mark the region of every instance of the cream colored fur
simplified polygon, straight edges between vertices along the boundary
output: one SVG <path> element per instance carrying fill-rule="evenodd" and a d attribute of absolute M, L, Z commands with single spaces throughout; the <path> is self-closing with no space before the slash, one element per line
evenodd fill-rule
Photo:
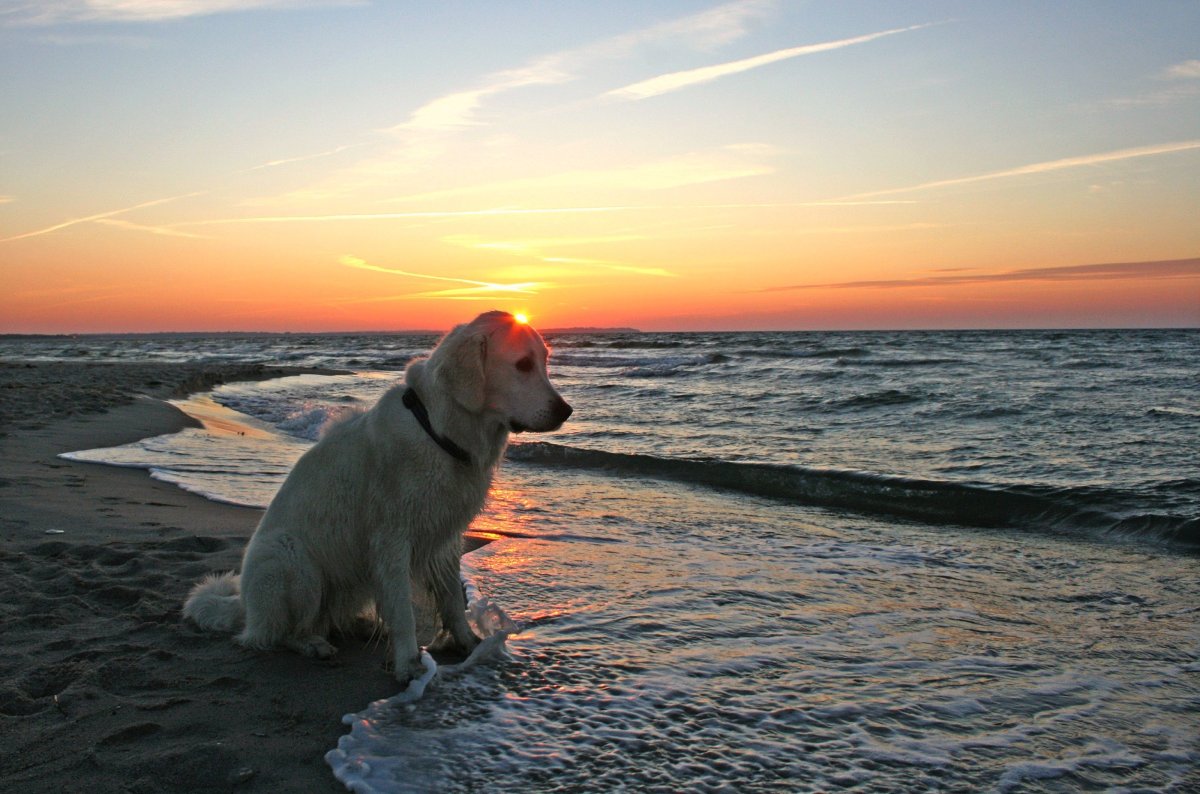
<path fill-rule="evenodd" d="M 402 682 L 421 673 L 412 602 L 414 587 L 425 586 L 434 598 L 442 624 L 437 646 L 465 653 L 479 641 L 467 624 L 459 567 L 462 533 L 484 504 L 492 476 L 512 430 L 552 431 L 572 412 L 550 383 L 546 371 L 547 349 L 537 332 L 501 312 L 488 312 L 448 333 L 427 359 L 415 360 L 406 369 L 405 382 L 388 391 L 372 409 L 335 425 L 296 464 L 260 522 L 245 551 L 241 573 L 210 576 L 196 585 L 184 605 L 184 616 L 205 629 L 240 632 L 236 640 L 250 648 L 284 647 L 322 659 L 337 651 L 328 638 L 332 630 L 348 630 L 360 614 L 373 608 L 390 632 L 395 673 Z M 433 430 L 471 454 L 470 464 L 455 459 L 431 439 L 401 400 L 406 387 L 413 388 L 427 408 Z"/>

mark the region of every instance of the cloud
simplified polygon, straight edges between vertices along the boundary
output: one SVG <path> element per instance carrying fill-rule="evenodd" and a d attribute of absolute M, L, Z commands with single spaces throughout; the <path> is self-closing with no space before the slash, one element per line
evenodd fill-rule
<path fill-rule="evenodd" d="M 634 204 L 626 205 L 522 208 L 518 207 L 501 207 L 460 210 L 422 210 L 376 213 L 306 214 L 228 217 L 176 222 L 163 227 L 171 229 L 206 226 L 247 224 L 322 223 L 397 220 L 436 220 L 456 218 L 615 213 L 660 210 L 724 210 L 811 207 L 839 207 L 911 204 L 915 202 L 905 200 L 863 201 L 830 200 L 810 202 L 693 204 Z M 62 227 L 62 225 L 30 234 L 38 234 Z M 862 227 L 853 227 L 844 231 L 862 231 Z M 71 222 L 75 223 L 96 219 L 92 217 Z M 929 228 L 929 224 L 915 224 L 920 228 Z M 915 228 L 911 225 L 890 228 Z M 135 208 L 128 208 L 116 212 L 125 212 Z"/>
<path fill-rule="evenodd" d="M 25 25 L 48 25 L 85 22 L 127 22 L 132 23 L 155 22 L 222 13 L 255 10 L 281 10 L 361 4 L 360 0 L 35 0 L 18 4 L 11 8 L 0 11 L 0 17 L 10 24 Z"/>
<path fill-rule="evenodd" d="M 206 194 L 210 191 L 198 191 L 180 195 L 143 202 L 132 206 L 68 220 L 40 229 L 0 239 L 0 243 L 9 242 L 42 235 L 80 224 L 99 221 L 119 215 L 150 207 Z"/>
<path fill-rule="evenodd" d="M 789 234 L 823 235 L 828 234 L 848 234 L 857 235 L 871 233 L 884 233 L 914 231 L 922 231 L 947 228 L 948 224 L 929 222 L 913 222 L 901 224 L 871 225 L 856 225 L 840 226 L 824 225 L 802 228 L 789 228 L 784 231 Z"/>
<path fill-rule="evenodd" d="M 169 227 L 144 225 L 121 219 L 113 218 L 102 218 L 94 221 L 94 222 L 127 230 L 146 232 L 157 235 L 199 239 L 208 239 L 204 236 L 179 230 Z"/>
<path fill-rule="evenodd" d="M 528 87 L 556 85 L 574 81 L 597 63 L 630 58 L 641 48 L 679 46 L 702 50 L 721 45 L 747 34 L 751 22 L 766 15 L 775 4 L 769 0 L 741 0 L 580 46 L 540 56 L 516 67 L 484 75 L 475 84 L 425 101 L 400 122 L 373 132 L 385 135 L 383 141 L 376 141 L 377 154 L 357 164 L 335 171 L 319 185 L 268 199 L 260 199 L 256 203 L 326 200 L 397 181 L 397 177 L 428 167 L 445 155 L 448 138 L 489 123 L 485 112 L 489 103 L 504 94 Z M 310 158 L 296 157 L 271 163 L 281 164 Z"/>
<path fill-rule="evenodd" d="M 244 170 L 243 173 L 266 169 L 294 163 L 329 157 L 345 151 L 368 145 L 364 143 L 352 143 L 338 146 L 328 150 L 312 154 L 291 157 L 272 160 Z"/>
<path fill-rule="evenodd" d="M 99 45 L 120 47 L 143 50 L 163 46 L 158 39 L 152 37 L 104 33 L 94 34 L 72 34 L 52 33 L 38 37 L 38 41 L 47 44 L 63 47 L 78 47 Z"/>
<path fill-rule="evenodd" d="M 405 122 L 390 128 L 387 132 L 398 133 L 414 131 L 451 131 L 479 125 L 474 116 L 476 111 L 488 97 L 527 86 L 556 84 L 573 79 L 569 74 L 558 69 L 549 60 L 525 68 L 497 73 L 489 77 L 481 87 L 452 93 L 435 99 L 416 109 Z"/>
<path fill-rule="evenodd" d="M 1192 59 L 1169 67 L 1164 73 L 1164 77 L 1168 79 L 1200 79 L 1200 59 Z"/>
<path fill-rule="evenodd" d="M 764 14 L 771 2 L 747 1 L 724 4 L 703 12 L 605 39 L 595 43 L 543 56 L 517 68 L 494 73 L 484 78 L 479 86 L 435 98 L 413 111 L 405 122 L 391 128 L 391 132 L 432 131 L 452 131 L 479 125 L 476 114 L 486 99 L 512 90 L 531 86 L 560 84 L 576 79 L 580 71 L 595 62 L 625 57 L 638 48 L 647 45 L 680 42 L 687 46 L 706 48 L 723 44 L 746 34 L 748 21 Z"/>
<path fill-rule="evenodd" d="M 934 181 L 911 186 L 866 192 L 844 197 L 836 201 L 848 201 L 980 182 L 1056 171 L 1192 150 L 1200 149 L 1200 139 L 1118 150 L 1109 152 L 1035 163 L 1010 169 L 971 176 Z"/>
<path fill-rule="evenodd" d="M 1155 83 L 1163 87 L 1155 88 L 1136 95 L 1113 98 L 1101 101 L 1097 106 L 1107 109 L 1133 109 L 1151 107 L 1164 107 L 1193 99 L 1200 94 L 1200 60 L 1193 59 L 1170 66 L 1154 76 Z"/>
<path fill-rule="evenodd" d="M 556 249 L 645 240 L 643 235 L 629 235 L 586 236 L 505 240 L 493 240 L 472 235 L 453 235 L 442 238 L 445 243 L 479 250 L 494 251 L 532 259 L 555 267 L 548 269 L 543 265 L 520 267 L 518 272 L 527 273 L 539 272 L 557 275 L 578 275 L 583 269 L 615 271 L 643 276 L 662 277 L 676 277 L 675 273 L 659 267 L 648 267 L 599 259 L 549 255 L 547 249 Z"/>
<path fill-rule="evenodd" d="M 470 286 L 434 291 L 427 291 L 383 298 L 373 298 L 369 300 L 381 300 L 405 298 L 460 298 L 478 295 L 483 296 L 495 294 L 516 294 L 537 295 L 539 290 L 553 287 L 549 282 L 538 282 L 499 283 L 435 275 L 373 265 L 360 258 L 350 255 L 344 255 L 339 260 L 342 265 L 352 268 L 412 278 L 465 284 Z"/>
<path fill-rule="evenodd" d="M 943 273 L 949 272 L 955 275 L 936 275 L 888 280 L 866 280 L 846 282 L 805 284 L 766 288 L 758 292 L 772 292 L 820 289 L 880 289 L 1022 282 L 1064 282 L 1142 279 L 1189 279 L 1200 278 L 1200 258 L 1185 259 L 1016 269 L 995 273 L 977 273 L 965 272 L 961 269 L 949 269 L 937 271 Z"/>
<path fill-rule="evenodd" d="M 720 46 L 747 35 L 749 22 L 766 16 L 775 4 L 769 0 L 738 0 L 691 15 L 617 37 L 607 42 L 607 49 L 617 54 L 624 54 L 624 48 L 668 40 L 683 40 L 691 46 L 708 49 Z"/>
<path fill-rule="evenodd" d="M 464 235 L 443 236 L 442 241 L 457 246 L 478 249 L 494 250 L 523 255 L 540 255 L 544 249 L 634 241 L 645 239 L 642 235 L 615 235 L 542 238 L 507 240 L 492 240 L 473 235 Z"/>
<path fill-rule="evenodd" d="M 355 213 L 312 215 L 283 215 L 219 218 L 173 223 L 168 228 L 220 225 L 288 223 L 313 223 L 359 221 L 434 219 L 473 217 L 602 213 L 645 209 L 643 207 L 621 206 L 597 206 L 591 207 L 509 208 L 495 208 L 472 210 L 392 212 L 388 213 Z"/>
<path fill-rule="evenodd" d="M 617 263 L 603 260 L 568 257 L 543 257 L 543 261 L 554 264 L 566 264 L 592 267 L 644 276 L 663 278 L 679 278 L 678 274 L 660 267 L 649 267 Z"/>
<path fill-rule="evenodd" d="M 1163 107 L 1181 102 L 1195 97 L 1200 96 L 1200 84 L 1179 83 L 1168 87 L 1133 96 L 1121 97 L 1105 100 L 1100 105 L 1105 108 L 1120 109 L 1155 107 Z"/>
<path fill-rule="evenodd" d="M 909 27 L 893 29 L 845 39 L 783 49 L 739 60 L 689 70 L 674 72 L 645 80 L 607 92 L 604 96 L 624 100 L 640 100 L 679 90 L 683 88 L 743 72 L 773 63 L 806 55 L 835 50 L 872 41 L 884 37 L 928 27 L 928 23 Z"/>
<path fill-rule="evenodd" d="M 577 190 L 587 187 L 647 190 L 668 189 L 774 173 L 774 166 L 768 162 L 777 152 L 776 147 L 760 143 L 743 143 L 690 152 L 628 166 L 571 171 L 543 176 L 506 180 L 397 197 L 394 202 L 426 201 L 496 192 L 505 195 L 515 195 L 524 191 L 552 188 L 566 188 Z"/>

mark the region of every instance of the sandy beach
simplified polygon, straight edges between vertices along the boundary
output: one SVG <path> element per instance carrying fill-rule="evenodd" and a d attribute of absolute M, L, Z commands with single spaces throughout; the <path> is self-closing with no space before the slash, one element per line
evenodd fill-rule
<path fill-rule="evenodd" d="M 345 731 L 340 718 L 398 690 L 384 666 L 385 650 L 380 644 L 342 637 L 336 658 L 322 663 L 286 652 L 254 653 L 181 622 L 180 606 L 192 583 L 208 572 L 234 569 L 261 512 L 212 502 L 151 479 L 145 472 L 57 459 L 62 452 L 120 444 L 181 429 L 193 421 L 163 400 L 227 381 L 271 378 L 296 371 L 240 365 L 8 363 L 0 363 L 0 648 L 0 790 L 29 792 L 52 791 L 343 791 L 321 758 Z"/>

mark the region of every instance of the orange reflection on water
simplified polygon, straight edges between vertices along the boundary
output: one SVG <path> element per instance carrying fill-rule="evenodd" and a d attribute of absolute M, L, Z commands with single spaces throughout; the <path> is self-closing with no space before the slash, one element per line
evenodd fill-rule
<path fill-rule="evenodd" d="M 531 535 L 535 533 L 530 524 L 529 513 L 541 510 L 540 506 L 529 495 L 506 482 L 495 482 L 489 492 L 488 502 L 485 508 L 470 525 L 466 533 L 468 537 L 487 542 L 492 542 L 506 537 Z"/>

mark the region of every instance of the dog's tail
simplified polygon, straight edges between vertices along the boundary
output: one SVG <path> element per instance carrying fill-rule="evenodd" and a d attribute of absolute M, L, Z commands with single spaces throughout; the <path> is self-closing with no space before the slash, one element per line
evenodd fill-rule
<path fill-rule="evenodd" d="M 183 608 L 183 615 L 203 629 L 231 633 L 236 632 L 244 622 L 244 609 L 240 596 L 240 576 L 230 572 L 224 574 L 207 576 L 194 587 L 185 602 Z"/>

